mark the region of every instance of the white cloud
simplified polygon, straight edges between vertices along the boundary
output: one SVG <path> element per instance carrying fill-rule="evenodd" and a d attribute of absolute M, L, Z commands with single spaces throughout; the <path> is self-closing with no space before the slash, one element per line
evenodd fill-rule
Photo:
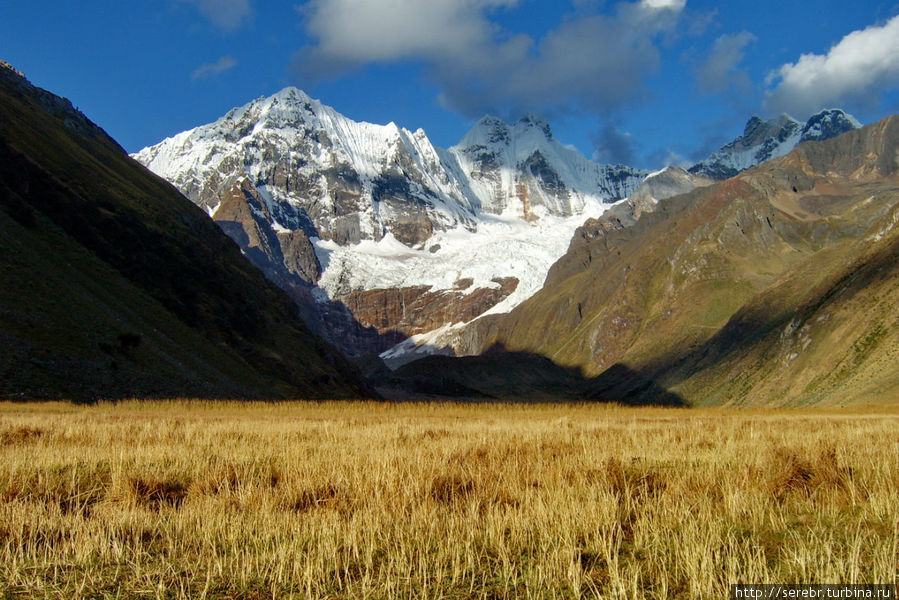
<path fill-rule="evenodd" d="M 224 72 L 236 66 L 237 62 L 231 55 L 225 55 L 213 63 L 204 63 L 192 72 L 191 78 L 195 80 L 214 76 Z"/>
<path fill-rule="evenodd" d="M 317 58 L 356 63 L 387 61 L 420 56 L 433 57 L 446 53 L 455 54 L 467 46 L 480 47 L 491 42 L 492 32 L 490 23 L 484 14 L 485 10 L 514 5 L 518 0 L 385 0 L 377 2 L 369 0 L 312 0 L 302 7 L 301 12 L 307 16 L 306 28 L 320 41 L 313 53 Z"/>
<path fill-rule="evenodd" d="M 787 112 L 800 117 L 830 106 L 857 103 L 869 105 L 876 104 L 885 92 L 899 87 L 899 15 L 882 26 L 873 26 L 848 34 L 825 55 L 803 54 L 796 63 L 785 64 L 769 76 L 769 85 L 775 85 L 767 94 L 765 103 L 767 109 L 776 112 Z"/>
<path fill-rule="evenodd" d="M 640 96 L 645 76 L 659 67 L 660 59 L 655 43 L 656 36 L 676 26 L 686 0 L 643 0 L 618 4 L 613 14 L 580 16 L 566 20 L 538 40 L 521 33 L 503 31 L 490 18 L 494 11 L 514 8 L 520 0 L 357 0 L 310 0 L 300 9 L 308 34 L 318 42 L 301 50 L 294 58 L 294 69 L 300 79 L 335 76 L 360 65 L 410 60 L 422 63 L 427 73 L 441 88 L 440 99 L 446 106 L 472 117 L 493 110 L 575 108 L 593 111 L 611 111 Z"/>
<path fill-rule="evenodd" d="M 251 11 L 250 0 L 180 0 L 195 6 L 200 13 L 218 27 L 227 31 L 233 30 L 240 26 L 245 19 L 250 15 Z"/>
<path fill-rule="evenodd" d="M 654 9 L 671 9 L 679 11 L 684 9 L 686 5 L 686 0 L 642 0 L 642 4 L 647 7 Z"/>
<path fill-rule="evenodd" d="M 744 70 L 737 68 L 745 55 L 745 48 L 757 39 L 753 34 L 744 31 L 737 34 L 723 35 L 716 39 L 709 56 L 705 62 L 696 69 L 697 85 L 701 93 L 707 94 L 724 92 L 732 88 L 739 92 L 744 92 L 749 88 L 750 82 L 748 74 Z"/>

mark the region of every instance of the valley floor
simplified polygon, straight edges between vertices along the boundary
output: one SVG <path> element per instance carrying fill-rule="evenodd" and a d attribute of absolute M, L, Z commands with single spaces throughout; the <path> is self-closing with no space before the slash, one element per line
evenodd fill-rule
<path fill-rule="evenodd" d="M 249 404 L 202 402 L 127 402 L 114 405 L 0 404 L 0 597 L 291 598 L 428 598 L 727 597 L 731 583 L 897 583 L 899 556 L 899 408 L 840 410 L 734 410 L 629 408 L 601 405 L 475 405 L 320 403 Z"/>

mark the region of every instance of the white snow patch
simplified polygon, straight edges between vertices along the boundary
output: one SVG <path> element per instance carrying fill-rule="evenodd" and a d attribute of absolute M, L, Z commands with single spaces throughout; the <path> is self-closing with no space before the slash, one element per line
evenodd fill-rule
<path fill-rule="evenodd" d="M 661 169 L 650 173 L 644 177 L 642 181 L 645 182 L 650 179 L 657 176 L 662 174 L 671 168 L 669 167 L 671 166 L 667 166 Z"/>
<path fill-rule="evenodd" d="M 273 219 L 271 223 L 272 230 L 278 233 L 291 233 L 293 230 L 286 228 L 279 223 Z"/>
<path fill-rule="evenodd" d="M 432 355 L 445 354 L 447 344 L 442 342 L 453 330 L 458 329 L 458 325 L 447 324 L 437 329 L 410 337 L 399 344 L 383 352 L 379 355 L 390 368 L 394 370 L 402 365 L 424 357 Z"/>
<path fill-rule="evenodd" d="M 314 244 L 323 272 L 318 284 L 333 298 L 348 294 L 353 291 L 426 285 L 435 290 L 453 290 L 459 280 L 472 278 L 473 283 L 468 290 L 486 287 L 497 288 L 495 278 L 514 277 L 520 280 L 517 289 L 507 298 L 484 314 L 507 312 L 535 293 L 541 288 L 549 268 L 567 249 L 574 231 L 587 219 L 599 217 L 609 205 L 590 201 L 582 214 L 571 217 L 544 216 L 534 223 L 522 219 L 510 211 L 500 215 L 482 214 L 476 232 L 459 227 L 434 234 L 421 249 L 412 249 L 399 242 L 389 233 L 379 242 L 366 240 L 354 245 L 341 246 L 332 241 L 315 239 Z"/>

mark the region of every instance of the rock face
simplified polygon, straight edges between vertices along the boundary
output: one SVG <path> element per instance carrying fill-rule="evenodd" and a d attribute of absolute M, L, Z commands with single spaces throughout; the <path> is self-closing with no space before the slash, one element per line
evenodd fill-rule
<path fill-rule="evenodd" d="M 458 182 L 449 177 L 435 148 L 431 145 L 423 131 L 411 132 L 391 124 L 384 126 L 353 122 L 293 87 L 233 110 L 216 122 L 178 135 L 134 155 L 137 160 L 158 174 L 173 182 L 183 193 L 214 216 L 224 196 L 239 182 L 246 180 L 267 203 L 273 227 L 291 230 L 304 229 L 307 234 L 344 244 L 381 239 L 387 230 L 409 246 L 423 242 L 435 227 L 473 226 L 473 207 Z"/>
<path fill-rule="evenodd" d="M 895 301 L 899 281 L 899 117 L 892 117 L 826 141 L 801 144 L 791 153 L 744 172 L 738 177 L 661 201 L 629 227 L 619 227 L 605 216 L 582 230 L 566 255 L 551 268 L 544 289 L 503 317 L 490 342 L 512 352 L 543 355 L 561 366 L 576 368 L 602 388 L 594 390 L 596 397 L 652 400 L 647 396 L 664 389 L 691 404 L 784 404 L 894 401 L 899 390 L 899 373 L 892 367 L 899 352 L 899 315 Z"/>
<path fill-rule="evenodd" d="M 268 206 L 258 192 L 247 179 L 236 182 L 233 187 L 222 195 L 214 218 L 223 231 L 242 248 L 249 259 L 273 281 L 283 288 L 306 285 L 320 276 L 321 267 L 307 233 L 302 229 L 277 231 L 270 226 L 275 221 Z"/>
<path fill-rule="evenodd" d="M 180 134 L 133 155 L 140 162 L 175 185 L 208 213 L 268 277 L 295 296 L 312 326 L 353 356 L 381 350 L 394 333 L 420 332 L 476 317 L 475 310 L 509 309 L 538 289 L 548 266 L 564 251 L 571 233 L 587 217 L 600 215 L 607 205 L 633 192 L 647 173 L 627 167 L 599 165 L 554 140 L 547 122 L 531 114 L 512 125 L 486 116 L 455 146 L 447 150 L 434 147 L 423 132 L 354 122 L 293 87 L 233 110 L 216 122 Z M 423 288 L 415 322 L 404 321 L 401 303 L 386 309 L 387 298 L 402 298 Z M 472 289 L 462 293 L 454 287 L 463 279 L 472 279 Z M 372 340 L 367 334 L 372 327 L 383 336 Z M 495 282 L 518 280 L 517 288 Z M 357 318 L 360 328 L 345 320 L 348 315 Z M 319 306 L 309 307 L 311 297 L 324 302 Z M 392 297 L 384 289 L 398 290 Z"/>
<path fill-rule="evenodd" d="M 776 157 L 782 156 L 793 150 L 799 143 L 810 141 L 824 141 L 861 126 L 855 118 L 841 110 L 829 109 L 813 115 L 804 125 L 785 114 L 765 122 L 758 116 L 751 117 L 746 125 L 743 135 L 723 147 L 706 159 L 690 168 L 690 172 L 718 180 L 732 177 L 744 170 Z"/>
<path fill-rule="evenodd" d="M 410 336 L 427 332 L 449 324 L 469 322 L 496 305 L 515 291 L 519 281 L 513 278 L 495 279 L 496 288 L 479 288 L 468 290 L 471 280 L 461 283 L 460 289 L 431 291 L 430 287 L 422 286 L 394 289 L 381 289 L 352 292 L 342 300 L 361 324 L 375 328 L 382 334 L 394 331 Z"/>

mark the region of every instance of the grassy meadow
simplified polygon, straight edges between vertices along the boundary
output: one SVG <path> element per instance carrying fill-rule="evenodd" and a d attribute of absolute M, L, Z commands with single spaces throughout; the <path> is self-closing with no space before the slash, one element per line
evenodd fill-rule
<path fill-rule="evenodd" d="M 0 404 L 0 598 L 726 598 L 732 582 L 896 583 L 899 566 L 899 409 L 741 410 L 629 408 L 604 405 L 467 405 L 328 403 L 127 402 L 89 406 L 61 404 Z"/>

